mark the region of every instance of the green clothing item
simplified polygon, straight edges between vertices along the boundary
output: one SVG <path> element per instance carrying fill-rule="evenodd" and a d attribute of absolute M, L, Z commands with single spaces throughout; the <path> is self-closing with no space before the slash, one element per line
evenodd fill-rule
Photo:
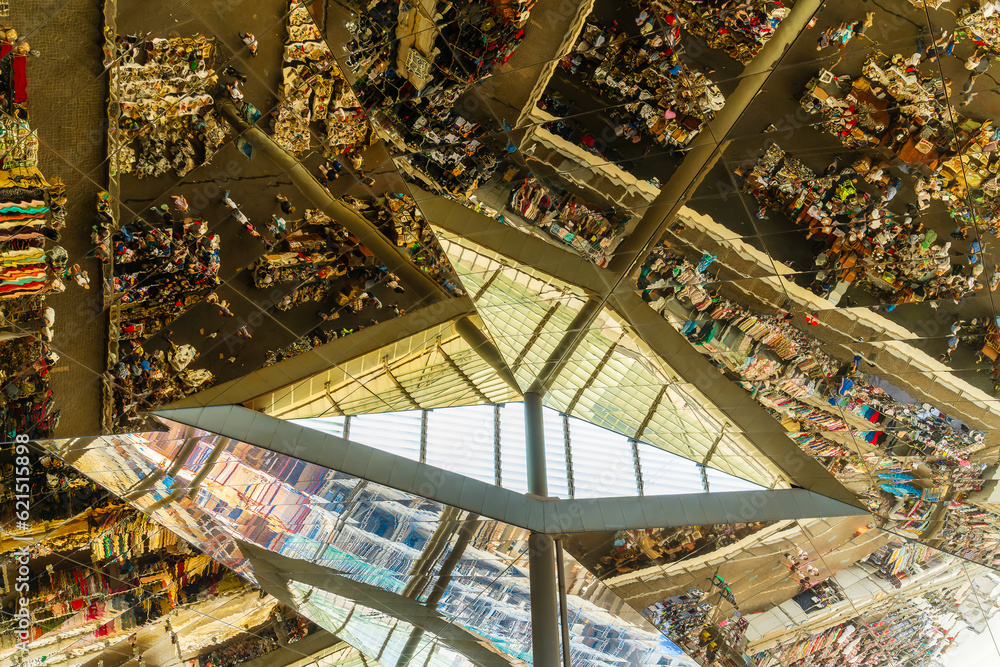
<path fill-rule="evenodd" d="M 932 245 L 937 238 L 937 233 L 933 229 L 929 229 L 925 234 L 924 240 L 921 245 L 921 249 L 925 251 Z"/>

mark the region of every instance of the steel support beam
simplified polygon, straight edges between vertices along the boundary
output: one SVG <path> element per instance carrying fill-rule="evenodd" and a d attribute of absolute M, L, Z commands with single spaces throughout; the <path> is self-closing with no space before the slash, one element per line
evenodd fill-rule
<path fill-rule="evenodd" d="M 566 414 L 572 414 L 579 401 L 587 390 L 592 386 L 594 382 L 603 370 L 607 363 L 613 355 L 621 338 L 620 336 L 618 341 L 611 344 L 584 384 L 578 389 L 570 403 L 566 409 Z"/>
<path fill-rule="evenodd" d="M 521 390 L 504 357 L 493 343 L 478 326 L 473 323 L 467 315 L 458 319 L 455 323 L 455 329 L 480 357 L 486 361 L 509 386 L 520 394 Z"/>
<path fill-rule="evenodd" d="M 422 407 L 399 380 L 395 376 L 392 371 L 387 358 L 383 360 L 383 367 L 385 375 L 389 378 L 392 383 L 415 409 L 422 410 Z"/>
<path fill-rule="evenodd" d="M 591 297 L 585 303 L 570 324 L 562 338 L 556 345 L 529 388 L 527 393 L 544 394 L 553 384 L 588 331 L 590 327 L 602 308 L 602 301 L 596 297 Z"/>
<path fill-rule="evenodd" d="M 474 664 L 486 667 L 509 667 L 509 662 L 502 654 L 477 642 L 477 637 L 460 626 L 442 617 L 436 612 L 415 601 L 362 582 L 352 580 L 343 576 L 336 570 L 274 553 L 248 542 L 237 540 L 237 545 L 248 560 L 260 587 L 285 605 L 302 612 L 288 588 L 288 581 L 292 580 L 344 598 L 363 608 L 367 608 L 422 628 L 436 636 L 441 643 L 456 652 L 465 656 Z"/>
<path fill-rule="evenodd" d="M 438 352 L 443 358 L 449 366 L 478 397 L 485 404 L 489 404 L 491 401 L 479 388 L 474 382 L 461 368 L 443 348 L 439 343 L 437 349 Z"/>
<path fill-rule="evenodd" d="M 475 312 L 471 299 L 461 298 L 438 303 L 431 307 L 409 312 L 387 323 L 366 328 L 275 364 L 250 373 L 238 379 L 208 388 L 170 404 L 168 408 L 182 408 L 214 405 L 241 404 L 263 395 L 307 380 L 311 377 L 345 362 L 383 348 L 405 338 L 436 327 L 440 327 Z"/>
<path fill-rule="evenodd" d="M 429 580 L 430 573 L 444 551 L 456 529 L 457 524 L 456 520 L 461 511 L 451 506 L 446 506 L 442 512 L 434 532 L 425 544 L 420 555 L 414 563 L 409 574 L 409 578 L 401 594 L 405 597 L 412 599 L 418 599 Z"/>
<path fill-rule="evenodd" d="M 525 345 L 519 353 L 513 363 L 513 370 L 515 371 L 519 368 L 525 357 L 537 341 L 541 333 L 547 325 L 550 319 L 561 306 L 561 304 L 557 302 L 550 307 L 533 331 L 531 336 Z"/>
<path fill-rule="evenodd" d="M 463 556 L 474 534 L 479 527 L 478 522 L 480 516 L 470 513 L 459 520 L 461 525 L 454 545 L 442 564 L 440 571 L 431 591 L 423 604 L 431 611 L 435 611 L 452 579 L 453 572 Z M 423 628 L 416 627 L 411 630 L 410 635 L 401 652 L 400 658 L 396 662 L 397 667 L 407 667 L 411 661 L 425 632 Z"/>
<path fill-rule="evenodd" d="M 683 526 L 695 524 L 765 521 L 838 516 L 858 516 L 870 514 L 852 495 L 849 502 L 841 502 L 804 489 L 688 494 L 621 499 L 544 500 L 533 494 L 526 495 L 385 452 L 237 406 L 221 406 L 201 409 L 163 410 L 154 415 L 242 441 L 269 450 L 421 497 L 427 498 L 531 531 L 553 534 Z M 445 490 L 463 488 L 462 500 L 457 500 Z M 59 441 L 38 441 L 55 452 Z M 381 465 L 371 467 L 372 456 L 378 456 Z M 535 489 L 541 490 L 540 481 L 535 480 Z"/>
<path fill-rule="evenodd" d="M 495 270 L 491 275 L 489 279 L 485 281 L 473 296 L 472 298 L 474 302 L 478 301 L 492 285 L 502 272 L 505 267 L 502 267 Z"/>
<path fill-rule="evenodd" d="M 212 470 L 223 452 L 229 443 L 229 438 L 221 437 L 214 445 L 209 455 L 187 487 L 182 486 L 179 478 L 175 478 L 171 491 L 168 495 L 149 506 L 146 511 L 153 512 L 179 499 L 184 495 L 192 499 L 197 493 L 201 484 Z"/>
<path fill-rule="evenodd" d="M 656 412 L 666 393 L 670 386 L 670 383 L 667 383 L 662 386 L 653 402 L 650 406 L 643 420 L 633 436 L 633 440 L 641 441 L 642 436 Z"/>
<path fill-rule="evenodd" d="M 166 472 L 161 468 L 154 469 L 151 474 L 140 479 L 130 490 L 126 495 L 122 496 L 123 500 L 133 502 L 143 495 L 158 481 L 166 475 L 174 479 L 201 438 L 196 437 L 187 439 L 182 448 L 174 458 Z"/>

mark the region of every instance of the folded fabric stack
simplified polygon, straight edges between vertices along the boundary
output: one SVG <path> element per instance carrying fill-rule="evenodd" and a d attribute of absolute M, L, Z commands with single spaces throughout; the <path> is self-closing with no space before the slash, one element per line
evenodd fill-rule
<path fill-rule="evenodd" d="M 42 230 L 45 225 L 48 208 L 43 200 L 36 199 L 28 201 L 12 201 L 0 202 L 0 242 L 4 242 L 14 239 L 39 239 L 43 237 Z"/>
<path fill-rule="evenodd" d="M 17 250 L 4 253 L 0 253 L 0 299 L 10 299 L 38 293 L 44 288 L 46 281 L 46 260 L 44 252 L 39 248 L 32 248 L 24 250 Z"/>

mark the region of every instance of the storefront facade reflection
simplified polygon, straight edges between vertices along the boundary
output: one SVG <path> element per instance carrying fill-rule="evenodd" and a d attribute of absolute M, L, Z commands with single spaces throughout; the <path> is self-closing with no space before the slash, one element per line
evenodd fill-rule
<path fill-rule="evenodd" d="M 167 432 L 101 437 L 88 444 L 73 465 L 115 494 L 129 496 L 136 506 L 192 544 L 250 580 L 263 584 L 237 542 L 242 540 L 273 553 L 331 569 L 344 579 L 419 600 L 427 595 L 441 569 L 440 550 L 425 572 L 421 564 L 443 538 L 447 545 L 467 521 L 476 523 L 468 546 L 436 611 L 452 623 L 473 632 L 465 640 L 497 646 L 513 664 L 530 661 L 531 635 L 527 562 L 527 531 L 498 521 L 486 520 L 428 500 L 250 445 L 178 424 L 170 424 Z M 654 665 L 669 654 L 676 664 L 681 653 L 636 615 L 630 622 L 601 608 L 601 602 L 615 598 L 570 558 L 565 567 L 575 571 L 580 595 L 570 597 L 573 665 Z M 386 633 L 357 626 L 362 623 L 387 628 L 387 622 L 361 598 L 339 605 L 333 594 L 294 580 L 287 587 L 300 611 L 333 632 L 344 622 L 352 607 L 360 608 L 341 633 L 365 653 L 378 654 Z M 72 444 L 51 440 L 47 446 L 59 453 Z M 402 651 L 407 632 L 391 643 L 392 651 Z M 143 493 L 137 484 L 156 479 Z M 423 643 L 434 640 L 429 632 Z"/>
<path fill-rule="evenodd" d="M 574 552 L 586 566 L 594 568 L 608 587 L 644 615 L 673 642 L 704 666 L 720 664 L 761 667 L 820 665 L 898 665 L 900 657 L 907 656 L 911 665 L 929 666 L 950 648 L 960 628 L 983 633 L 986 619 L 996 613 L 1000 578 L 990 569 L 869 526 L 870 517 L 770 522 L 766 524 L 724 524 L 585 536 Z"/>

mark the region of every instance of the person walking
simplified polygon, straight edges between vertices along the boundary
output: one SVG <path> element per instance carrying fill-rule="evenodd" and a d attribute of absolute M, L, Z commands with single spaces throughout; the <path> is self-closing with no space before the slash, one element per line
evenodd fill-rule
<path fill-rule="evenodd" d="M 229 95 L 234 102 L 239 102 L 243 100 L 243 94 L 240 90 L 238 86 L 238 81 L 234 81 L 226 85 L 226 89 Z"/>
<path fill-rule="evenodd" d="M 229 302 L 225 300 L 221 300 L 215 304 L 220 310 L 220 314 L 225 317 L 235 317 L 234 312 L 233 314 L 229 308 Z"/>
<path fill-rule="evenodd" d="M 286 230 L 286 221 L 281 217 L 276 215 L 272 215 L 271 223 L 268 224 L 268 228 L 271 234 L 276 238 Z"/>
<path fill-rule="evenodd" d="M 873 25 L 875 13 L 870 11 L 866 13 L 866 17 L 864 21 L 859 21 L 854 24 L 854 34 L 860 37 L 864 37 L 870 41 L 875 41 L 867 37 L 866 34 L 867 30 Z"/>
<path fill-rule="evenodd" d="M 160 216 L 164 222 L 168 224 L 173 224 L 174 220 L 167 204 L 163 204 L 159 207 L 151 207 L 150 210 Z"/>
<path fill-rule="evenodd" d="M 232 77 L 244 84 L 248 83 L 247 82 L 247 75 L 236 69 L 228 65 L 223 72 L 224 75 Z"/>
<path fill-rule="evenodd" d="M 79 264 L 74 264 L 69 271 L 70 275 L 77 284 L 86 289 L 90 290 L 90 279 L 86 271 L 82 270 Z"/>
<path fill-rule="evenodd" d="M 964 65 L 965 69 L 975 72 L 979 67 L 981 63 L 982 57 L 977 50 L 965 61 Z"/>
<path fill-rule="evenodd" d="M 247 32 L 245 33 L 240 33 L 240 38 L 248 48 L 252 57 L 256 57 L 257 53 L 257 46 L 258 46 L 256 38 L 253 33 Z"/>
<path fill-rule="evenodd" d="M 946 352 L 938 358 L 943 362 L 951 362 L 951 358 L 953 351 L 957 348 L 959 340 L 956 335 L 952 335 L 947 342 L 947 347 Z"/>
<path fill-rule="evenodd" d="M 278 202 L 281 210 L 284 215 L 289 215 L 295 211 L 295 207 L 291 203 L 284 195 L 280 193 L 276 195 L 276 199 Z"/>

